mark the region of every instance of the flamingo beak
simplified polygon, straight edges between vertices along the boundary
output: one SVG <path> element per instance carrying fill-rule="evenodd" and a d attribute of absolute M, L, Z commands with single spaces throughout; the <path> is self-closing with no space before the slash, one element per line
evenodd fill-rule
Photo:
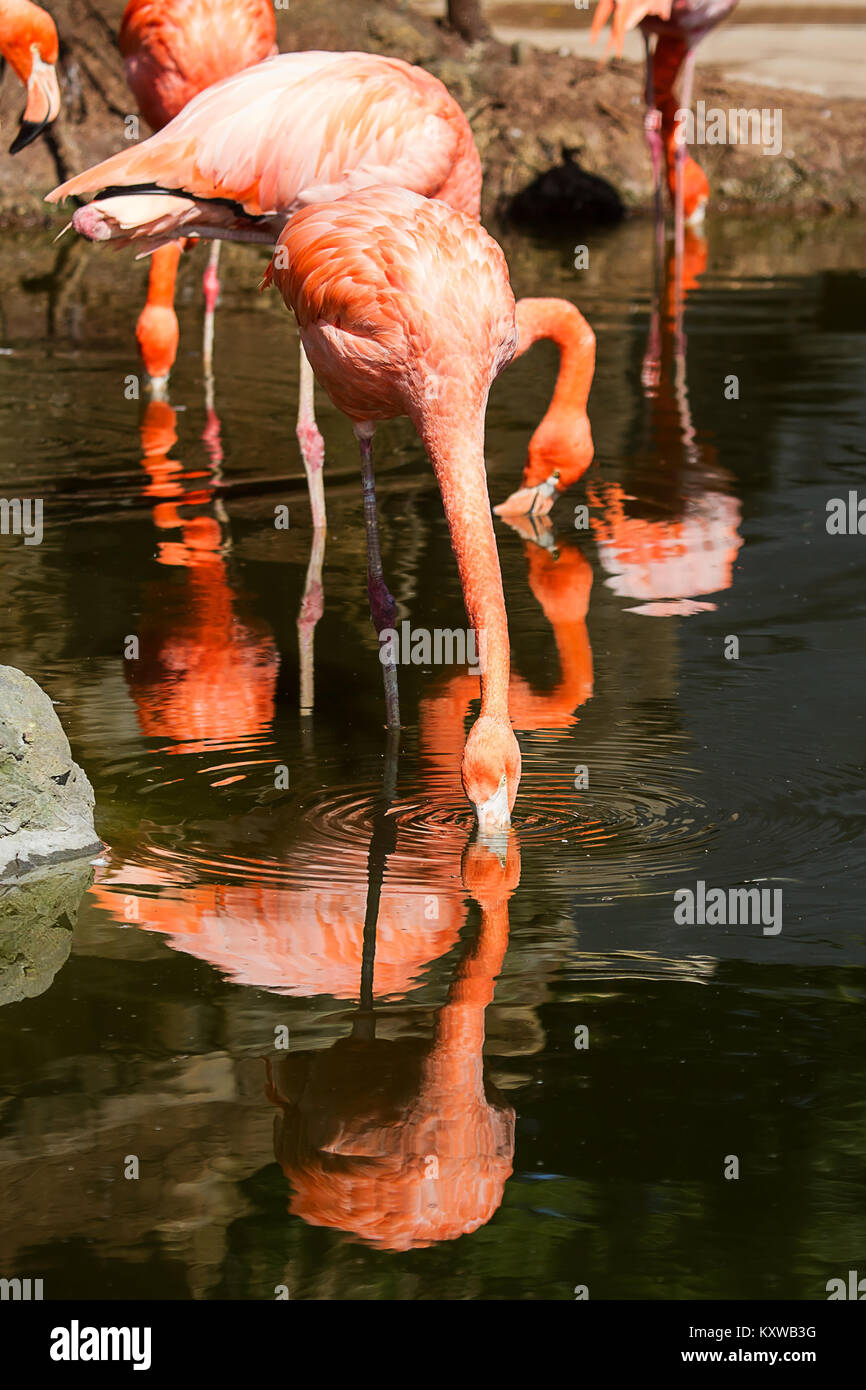
<path fill-rule="evenodd" d="M 701 198 L 689 216 L 685 218 L 685 225 L 692 227 L 700 226 L 705 221 L 707 203 L 707 199 Z"/>
<path fill-rule="evenodd" d="M 18 134 L 10 147 L 10 154 L 16 154 L 36 139 L 44 128 L 58 116 L 60 108 L 60 94 L 54 66 L 44 61 L 34 48 L 31 74 L 27 84 L 27 102 Z"/>
<path fill-rule="evenodd" d="M 510 824 L 510 812 L 508 796 L 507 776 L 503 773 L 496 791 L 486 801 L 476 804 L 475 808 L 479 830 L 482 836 L 502 831 L 508 828 Z"/>
<path fill-rule="evenodd" d="M 148 382 L 152 400 L 157 401 L 167 401 L 169 398 L 168 387 L 169 389 L 169 373 L 164 375 L 148 376 Z"/>

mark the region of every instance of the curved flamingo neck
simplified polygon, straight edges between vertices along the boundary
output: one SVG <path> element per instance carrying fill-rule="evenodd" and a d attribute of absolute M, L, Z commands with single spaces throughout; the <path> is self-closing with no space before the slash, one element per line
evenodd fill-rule
<path fill-rule="evenodd" d="M 152 254 L 150 261 L 147 304 L 158 307 L 173 307 L 178 267 L 183 247 L 179 241 L 161 247 Z"/>
<path fill-rule="evenodd" d="M 496 980 L 501 971 L 509 940 L 509 890 L 481 902 L 481 925 L 476 946 L 459 966 L 446 1002 L 439 1011 L 436 1020 L 432 1047 L 423 1065 L 419 1097 L 437 1096 L 436 1109 L 440 1112 L 463 1108 L 472 1092 L 480 1099 L 483 1091 L 483 1048 L 485 1037 L 485 1012 L 494 995 Z"/>
<path fill-rule="evenodd" d="M 529 460 L 524 475 L 524 486 L 535 486 L 557 468 L 561 475 L 560 488 L 567 487 L 585 471 L 594 455 L 586 408 L 595 368 L 596 339 L 592 329 L 575 305 L 566 300 L 551 298 L 526 298 L 518 301 L 516 308 L 518 343 L 515 357 L 521 356 L 537 341 L 548 338 L 558 346 L 560 359 L 557 379 L 551 402 L 529 443 Z"/>
<path fill-rule="evenodd" d="M 555 390 L 545 419 L 563 412 L 585 411 L 593 376 L 595 361 L 595 335 L 586 320 L 574 304 L 566 300 L 551 298 L 525 298 L 517 301 L 516 314 L 518 341 L 515 358 L 521 356 L 536 342 L 542 339 L 552 340 L 560 351 L 560 365 Z"/>

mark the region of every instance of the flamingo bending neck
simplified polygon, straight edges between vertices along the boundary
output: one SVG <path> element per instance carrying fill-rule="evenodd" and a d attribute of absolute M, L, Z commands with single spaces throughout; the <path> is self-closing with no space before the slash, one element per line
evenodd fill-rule
<path fill-rule="evenodd" d="M 461 770 L 464 790 L 475 806 L 480 831 L 497 831 L 508 825 L 520 777 L 520 755 L 509 717 L 510 652 L 506 609 L 489 501 L 484 462 L 484 419 L 487 391 L 475 409 L 422 411 L 417 425 L 439 484 L 470 626 L 474 629 L 481 667 L 481 712 L 466 741 Z M 496 784 L 490 782 L 490 768 L 505 767 Z"/>
<path fill-rule="evenodd" d="M 147 299 L 136 326 L 136 338 L 143 363 L 148 374 L 153 392 L 157 398 L 164 389 L 176 357 L 179 338 L 179 327 L 174 304 L 176 279 L 183 243 L 176 241 L 159 248 L 151 257 Z"/>
<path fill-rule="evenodd" d="M 555 389 L 546 413 L 531 437 L 521 488 L 494 510 L 503 516 L 529 512 L 542 513 L 550 510 L 555 493 L 565 490 L 580 478 L 592 462 L 594 451 L 587 406 L 595 365 L 596 338 L 587 321 L 574 304 L 558 298 L 523 298 L 516 303 L 518 341 L 515 357 L 521 356 L 535 343 L 543 339 L 553 340 L 559 351 L 560 361 Z"/>

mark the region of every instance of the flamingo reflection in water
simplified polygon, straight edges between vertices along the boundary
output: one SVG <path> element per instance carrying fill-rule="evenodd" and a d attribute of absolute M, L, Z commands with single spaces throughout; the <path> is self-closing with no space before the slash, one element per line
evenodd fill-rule
<path fill-rule="evenodd" d="M 499 1206 L 513 1164 L 514 1111 L 494 1096 L 483 1072 L 484 1017 L 508 944 L 508 901 L 519 880 L 520 860 L 514 831 L 464 849 L 466 830 L 455 825 L 429 870 L 415 853 L 410 857 L 416 879 L 447 898 L 432 930 L 400 879 L 408 869 L 397 847 L 399 824 L 390 813 L 396 789 L 398 734 L 389 734 L 385 778 L 364 857 L 340 850 L 346 882 L 291 890 L 197 886 L 172 897 L 140 898 L 150 930 L 172 931 L 172 945 L 215 962 L 236 981 L 309 997 L 318 993 L 360 1000 L 350 1035 L 325 1052 L 295 1053 L 268 1066 L 267 1096 L 283 1110 L 276 1126 L 276 1153 L 294 1189 L 290 1210 L 311 1224 L 334 1226 L 395 1251 L 457 1237 L 487 1222 Z M 480 908 L 481 923 L 475 944 L 464 951 L 429 1043 L 377 1040 L 375 1002 L 411 990 L 423 965 L 455 946 L 467 912 L 463 889 Z M 119 920 L 128 906 L 130 881 L 165 885 L 166 873 L 127 865 L 90 891 Z"/>
<path fill-rule="evenodd" d="M 601 564 L 609 576 L 605 584 L 619 595 L 640 601 L 629 611 L 655 617 L 684 616 L 717 607 L 708 597 L 730 588 L 737 555 L 742 543 L 738 530 L 741 518 L 740 500 L 729 490 L 730 476 L 717 464 L 715 446 L 697 434 L 692 418 L 686 376 L 686 338 L 682 324 L 686 294 L 695 289 L 708 261 L 705 238 L 687 227 L 682 258 L 674 251 L 668 256 L 663 271 L 659 265 L 648 339 L 642 370 L 643 393 L 648 405 L 646 470 L 635 470 L 634 486 L 592 484 L 587 490 L 592 504 L 602 508 L 602 516 L 591 519 Z"/>
<path fill-rule="evenodd" d="M 279 655 L 272 634 L 262 621 L 247 611 L 231 585 L 228 569 L 227 517 L 212 484 L 219 479 L 219 422 L 211 407 L 203 439 L 213 465 L 212 471 L 191 481 L 178 461 L 168 457 L 177 440 L 176 413 L 166 400 L 149 401 L 141 424 L 142 463 L 150 478 L 144 493 L 153 503 L 153 521 L 161 537 L 156 555 L 164 576 L 149 584 L 143 597 L 139 660 L 123 662 L 143 735 L 167 740 L 169 753 L 202 751 L 206 748 L 254 748 L 266 741 L 273 722 Z"/>
<path fill-rule="evenodd" d="M 113 867 L 91 893 L 118 922 L 136 920 L 143 929 L 164 933 L 173 948 L 210 962 L 232 981 L 295 997 L 359 1000 L 350 1035 L 325 1052 L 293 1053 L 269 1065 L 267 1095 L 282 1110 L 276 1125 L 276 1153 L 292 1186 L 291 1211 L 308 1222 L 347 1231 L 384 1249 L 401 1250 L 457 1237 L 487 1223 L 500 1204 L 513 1159 L 514 1113 L 494 1096 L 483 1074 L 484 1017 L 508 944 L 508 901 L 518 882 L 520 866 L 516 833 L 466 847 L 467 828 L 457 819 L 442 818 L 435 837 L 402 824 L 397 793 L 397 731 L 389 735 L 383 788 L 366 814 L 364 838 L 337 825 L 335 841 L 311 824 L 293 832 L 290 853 L 268 863 L 228 863 L 224 883 L 180 883 L 177 867 L 154 856 Z M 591 567 L 573 544 L 559 552 L 528 543 L 529 583 L 552 627 L 561 665 L 561 680 L 552 692 L 536 693 L 515 671 L 511 687 L 520 728 L 561 730 L 573 722 L 574 710 L 592 694 L 592 661 L 585 621 L 591 583 Z M 453 760 L 461 754 L 463 721 L 478 690 L 478 677 L 455 675 L 420 703 L 418 740 L 425 763 L 426 800 L 434 802 L 453 787 Z M 376 1038 L 376 1004 L 404 999 L 429 977 L 433 967 L 457 948 L 468 913 L 467 896 L 481 909 L 476 944 L 464 950 L 429 1043 Z M 274 806 L 256 827 L 257 811 L 244 816 L 240 838 L 274 844 Z M 216 850 L 208 872 L 218 871 L 220 856 Z"/>
<path fill-rule="evenodd" d="M 514 527 L 525 536 L 524 546 L 530 588 L 544 614 L 553 635 L 560 669 L 559 681 L 548 691 L 538 691 L 516 668 L 511 671 L 509 698 L 514 726 L 518 731 L 555 734 L 574 725 L 577 711 L 593 694 L 593 657 L 586 623 L 593 576 L 591 565 L 576 545 L 567 541 L 555 546 L 549 521 L 544 517 L 532 521 L 515 518 Z M 467 672 L 455 674 L 420 703 L 421 744 L 427 760 L 446 784 L 460 753 L 462 729 L 471 704 L 479 695 L 479 678 Z"/>
<path fill-rule="evenodd" d="M 520 879 L 520 858 L 514 830 L 497 849 L 478 841 L 466 848 L 462 864 L 463 885 L 481 911 L 477 940 L 463 952 L 445 1003 L 437 1011 L 432 1040 L 377 1038 L 371 971 L 361 980 L 360 1005 L 349 1036 L 325 1050 L 291 1053 L 268 1064 L 267 1096 L 281 1111 L 275 1122 L 275 1154 L 293 1190 L 288 1210 L 309 1224 L 341 1230 L 385 1250 L 402 1251 L 457 1238 L 487 1224 L 500 1205 L 513 1162 L 515 1118 L 513 1109 L 498 1096 L 484 1074 L 485 1009 L 491 1001 L 508 945 L 508 901 Z M 368 936 L 368 954 L 376 943 Z"/>

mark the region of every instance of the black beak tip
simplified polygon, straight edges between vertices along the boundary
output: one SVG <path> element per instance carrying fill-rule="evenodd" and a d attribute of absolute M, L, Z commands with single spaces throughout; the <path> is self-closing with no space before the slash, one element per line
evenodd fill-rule
<path fill-rule="evenodd" d="M 9 148 L 9 153 L 13 155 L 18 153 L 34 141 L 49 122 L 38 122 L 22 121 L 19 131 Z"/>

